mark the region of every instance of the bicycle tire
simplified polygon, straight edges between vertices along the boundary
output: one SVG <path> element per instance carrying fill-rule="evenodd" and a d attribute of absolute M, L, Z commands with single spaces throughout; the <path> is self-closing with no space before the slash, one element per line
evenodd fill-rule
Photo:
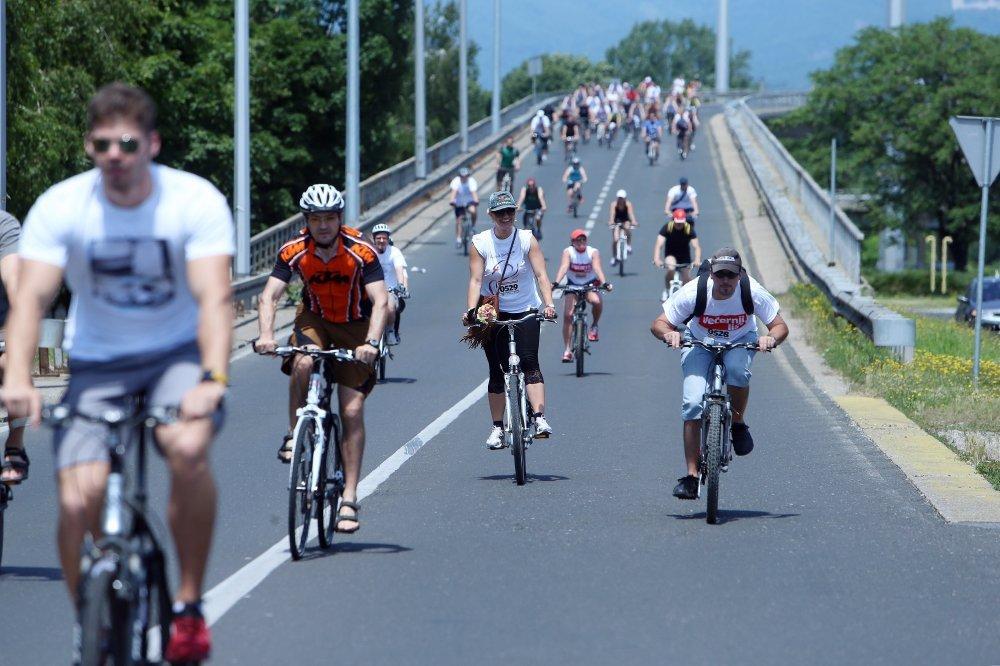
<path fill-rule="evenodd" d="M 469 226 L 467 221 L 463 221 L 463 231 L 462 240 L 463 256 L 468 256 L 469 252 L 469 243 L 472 235 L 471 230 Z"/>
<path fill-rule="evenodd" d="M 378 361 L 378 381 L 385 381 L 386 377 L 387 363 L 387 354 L 380 354 Z"/>
<path fill-rule="evenodd" d="M 336 475 L 341 468 L 341 463 L 339 454 L 340 428 L 339 416 L 334 413 L 328 416 L 332 424 L 329 430 L 320 469 L 323 476 L 321 488 L 323 489 L 316 501 L 316 512 L 319 544 L 324 550 L 332 545 L 336 524 L 336 516 L 342 491 L 342 476 L 339 480 Z"/>
<path fill-rule="evenodd" d="M 574 349 L 576 372 L 577 377 L 584 377 L 584 366 L 586 326 L 585 321 L 581 320 L 576 321 L 574 335 L 575 339 L 574 344 Z"/>
<path fill-rule="evenodd" d="M 522 419 L 520 388 L 516 382 L 513 386 L 509 386 L 507 390 L 509 409 L 509 425 L 511 437 L 511 451 L 514 457 L 515 481 L 518 486 L 526 485 L 526 457 L 524 437 L 524 431 L 525 425 Z"/>
<path fill-rule="evenodd" d="M 304 552 L 307 542 L 312 513 L 313 503 L 310 491 L 311 455 L 305 455 L 307 445 L 311 454 L 315 433 L 315 423 L 310 417 L 299 425 L 294 446 L 294 452 L 290 471 L 288 525 L 288 534 L 291 555 L 293 560 L 299 560 Z M 301 531 L 297 539 L 296 533 L 301 526 Z"/>
<path fill-rule="evenodd" d="M 162 552 L 157 552 L 149 560 L 147 567 L 147 596 L 150 613 L 155 610 L 157 622 L 153 625 L 152 617 L 147 618 L 147 626 L 143 627 L 142 638 L 142 653 L 148 662 L 155 663 L 150 657 L 148 641 L 148 629 L 152 626 L 159 626 L 160 635 L 160 650 L 162 654 L 166 649 L 170 634 L 170 627 L 173 615 L 172 606 L 172 598 L 167 581 L 165 561 Z"/>
<path fill-rule="evenodd" d="M 0 498 L 0 500 L 3 504 L 0 508 L 0 567 L 2 567 L 2 563 L 4 540 L 4 520 L 6 497 Z M 6 488 L 0 489 L 0 493 L 7 493 Z"/>
<path fill-rule="evenodd" d="M 118 570 L 118 559 L 106 554 L 90 566 L 81 581 L 79 598 L 80 648 L 80 666 L 102 666 L 109 661 L 114 664 L 132 664 L 129 636 L 130 632 L 129 611 L 126 604 L 115 601 L 112 586 Z"/>
<path fill-rule="evenodd" d="M 707 429 L 705 443 L 705 458 L 707 497 L 706 521 L 710 524 L 716 524 L 718 520 L 718 508 L 721 458 L 722 454 L 723 418 L 723 404 L 716 402 L 712 402 L 707 405 L 706 417 L 703 426 Z"/>

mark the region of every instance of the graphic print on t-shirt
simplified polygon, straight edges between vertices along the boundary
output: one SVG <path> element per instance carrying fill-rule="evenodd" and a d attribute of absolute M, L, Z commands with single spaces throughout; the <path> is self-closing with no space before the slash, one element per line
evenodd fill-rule
<path fill-rule="evenodd" d="M 91 271 L 94 296 L 113 306 L 127 308 L 148 308 L 161 306 L 171 301 L 175 295 L 174 277 L 169 246 L 166 240 L 151 238 L 128 238 L 124 239 L 103 239 L 92 241 L 88 248 L 88 258 Z"/>
<path fill-rule="evenodd" d="M 745 312 L 738 314 L 728 314 L 716 315 L 702 314 L 699 318 L 699 324 L 713 336 L 719 338 L 729 338 L 733 331 L 737 331 L 746 325 L 748 316 Z"/>

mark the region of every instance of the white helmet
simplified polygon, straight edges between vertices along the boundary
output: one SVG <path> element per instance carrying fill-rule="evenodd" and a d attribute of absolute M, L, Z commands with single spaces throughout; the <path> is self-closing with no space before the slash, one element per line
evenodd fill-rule
<path fill-rule="evenodd" d="M 622 189 L 619 189 L 616 194 L 617 199 L 618 198 L 627 198 L 627 194 L 626 190 Z"/>
<path fill-rule="evenodd" d="M 334 186 L 327 184 L 312 184 L 302 195 L 299 202 L 300 210 L 304 213 L 337 212 L 344 210 L 345 204 L 342 194 Z"/>
<path fill-rule="evenodd" d="M 384 233 L 391 236 L 391 231 L 389 226 L 384 223 L 380 223 L 375 225 L 372 229 L 372 235 L 374 236 L 375 234 Z"/>

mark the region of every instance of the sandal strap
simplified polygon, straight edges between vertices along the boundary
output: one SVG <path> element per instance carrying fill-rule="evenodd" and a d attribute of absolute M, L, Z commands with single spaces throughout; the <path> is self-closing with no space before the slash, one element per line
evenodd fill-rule
<path fill-rule="evenodd" d="M 340 505 L 341 508 L 346 507 L 354 510 L 356 514 L 360 512 L 360 505 L 356 502 L 345 500 L 341 500 Z M 339 515 L 339 509 L 338 511 L 338 517 Z"/>
<path fill-rule="evenodd" d="M 5 447 L 3 456 L 4 460 L 2 461 L 4 466 L 10 466 L 16 468 L 25 467 L 31 463 L 24 448 L 12 447 Z M 21 459 L 8 461 L 7 462 L 6 457 L 16 457 Z"/>

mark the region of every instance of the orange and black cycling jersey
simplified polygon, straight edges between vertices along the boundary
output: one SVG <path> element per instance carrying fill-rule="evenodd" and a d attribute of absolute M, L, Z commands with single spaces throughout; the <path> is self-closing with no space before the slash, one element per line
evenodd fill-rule
<path fill-rule="evenodd" d="M 303 282 L 302 298 L 304 307 L 333 323 L 341 323 L 366 319 L 371 307 L 363 286 L 385 279 L 375 248 L 363 239 L 360 231 L 342 225 L 336 253 L 327 263 L 317 256 L 315 242 L 307 232 L 285 243 L 280 250 L 271 275 L 284 282 L 290 282 L 294 272 Z"/>

